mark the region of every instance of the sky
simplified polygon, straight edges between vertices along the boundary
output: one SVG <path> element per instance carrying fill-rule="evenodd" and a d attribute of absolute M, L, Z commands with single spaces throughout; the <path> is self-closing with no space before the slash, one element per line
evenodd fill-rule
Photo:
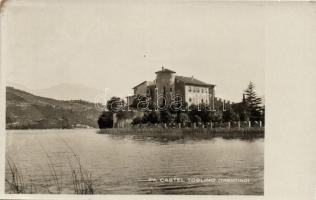
<path fill-rule="evenodd" d="M 20 1 L 13 0 L 8 2 L 2 20 L 2 32 L 4 59 L 3 63 L 6 67 L 6 78 L 8 82 L 13 82 L 34 90 L 45 88 L 64 83 L 79 84 L 102 90 L 107 87 L 113 95 L 124 97 L 133 93 L 132 88 L 143 81 L 155 79 L 155 72 L 163 66 L 177 72 L 180 76 L 193 76 L 202 81 L 216 85 L 216 95 L 232 101 L 237 102 L 241 100 L 243 91 L 251 80 L 256 86 L 256 90 L 259 96 L 264 96 L 265 86 L 265 8 L 259 3 L 234 3 L 226 4 L 197 1 L 164 1 L 160 0 L 148 1 L 135 0 L 133 4 L 129 1 L 74 1 L 70 0 L 62 1 L 40 1 L 36 0 Z"/>

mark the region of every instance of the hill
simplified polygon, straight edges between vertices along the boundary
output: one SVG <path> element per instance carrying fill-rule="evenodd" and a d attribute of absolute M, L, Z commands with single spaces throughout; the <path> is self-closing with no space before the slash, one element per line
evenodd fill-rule
<path fill-rule="evenodd" d="M 57 100 L 34 95 L 30 93 L 10 87 L 6 87 L 6 125 L 7 129 L 21 129 L 36 128 L 40 129 L 53 128 L 59 128 L 84 127 L 88 126 L 98 128 L 97 120 L 101 112 L 96 109 L 94 104 L 83 100 L 71 100 L 67 101 L 61 100 Z"/>

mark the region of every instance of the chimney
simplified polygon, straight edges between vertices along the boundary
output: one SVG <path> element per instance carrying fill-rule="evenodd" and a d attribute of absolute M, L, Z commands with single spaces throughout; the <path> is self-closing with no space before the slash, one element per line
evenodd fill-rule
<path fill-rule="evenodd" d="M 191 78 L 193 82 L 194 79 L 193 74 Z"/>
<path fill-rule="evenodd" d="M 164 70 L 164 66 L 162 66 L 162 70 Z"/>

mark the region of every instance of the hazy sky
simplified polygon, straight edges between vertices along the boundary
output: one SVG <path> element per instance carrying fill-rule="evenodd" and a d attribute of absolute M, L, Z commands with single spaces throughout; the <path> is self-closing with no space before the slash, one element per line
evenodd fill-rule
<path fill-rule="evenodd" d="M 235 101 L 239 101 L 245 88 L 250 80 L 256 84 L 256 89 L 260 96 L 264 94 L 265 42 L 265 8 L 259 3 L 235 3 L 227 4 L 199 2 L 181 2 L 153 1 L 149 3 L 142 0 L 132 4 L 127 1 L 95 1 L 76 3 L 69 1 L 26 1 L 18 2 L 13 0 L 8 2 L 3 19 L 4 61 L 8 81 L 21 84 L 31 89 L 39 89 L 62 83 L 71 83 L 80 84 L 99 89 L 109 88 L 112 95 L 125 96 L 132 92 L 132 87 L 145 80 L 152 80 L 156 77 L 154 72 L 160 69 L 162 65 L 175 71 L 182 76 L 193 76 L 202 81 L 216 84 L 216 93 L 220 96 Z"/>

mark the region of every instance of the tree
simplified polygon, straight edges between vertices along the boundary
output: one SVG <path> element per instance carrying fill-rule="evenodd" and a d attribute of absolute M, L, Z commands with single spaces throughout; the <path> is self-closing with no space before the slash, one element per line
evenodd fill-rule
<path fill-rule="evenodd" d="M 198 115 L 194 115 L 193 117 L 192 115 L 191 122 L 199 123 L 203 121 L 202 120 L 200 116 Z"/>
<path fill-rule="evenodd" d="M 198 115 L 198 109 L 197 105 L 193 104 L 192 103 L 189 107 L 189 112 L 188 113 L 191 123 L 195 115 Z"/>
<path fill-rule="evenodd" d="M 210 122 L 211 118 L 210 120 L 210 106 L 207 105 L 203 103 L 199 105 L 200 107 L 199 115 L 201 118 L 202 122 L 206 123 Z"/>
<path fill-rule="evenodd" d="M 215 110 L 217 111 L 213 111 L 209 113 L 209 115 L 210 121 L 215 122 L 220 122 L 222 121 L 222 117 L 223 113 L 221 110 Z"/>
<path fill-rule="evenodd" d="M 178 116 L 177 114 L 176 122 L 179 123 L 185 123 L 189 121 L 189 117 L 188 114 L 187 114 L 183 112 L 181 114 L 180 112 Z"/>
<path fill-rule="evenodd" d="M 260 112 L 261 113 L 260 122 L 261 120 L 264 125 L 265 123 L 265 106 L 263 106 Z"/>
<path fill-rule="evenodd" d="M 158 123 L 159 119 L 159 114 L 157 112 L 153 111 L 149 112 L 146 112 L 143 116 L 141 121 L 143 122 L 141 123 L 147 124 L 145 123 L 150 123 L 154 124 Z"/>
<path fill-rule="evenodd" d="M 243 102 L 232 104 L 232 106 L 231 107 L 236 114 L 236 117 L 238 121 L 248 121 L 249 119 L 249 117 L 246 111 L 246 106 L 244 101 L 241 101 Z"/>
<path fill-rule="evenodd" d="M 250 121 L 260 120 L 261 116 L 262 104 L 262 100 L 259 96 L 258 98 L 257 95 L 255 91 L 254 92 L 255 86 L 250 80 L 250 82 L 247 88 L 247 89 L 244 90 L 244 97 L 243 101 L 245 108 L 245 110 L 248 116 Z"/>
<path fill-rule="evenodd" d="M 132 125 L 136 125 L 141 123 L 142 122 L 142 118 L 140 117 L 135 117 L 132 121 Z"/>
<path fill-rule="evenodd" d="M 239 116 L 235 113 L 231 107 L 230 106 L 227 110 L 223 111 L 223 115 L 222 117 L 224 122 L 235 121 L 239 121 Z"/>
<path fill-rule="evenodd" d="M 63 115 L 60 120 L 61 120 L 61 127 L 62 129 L 66 129 L 71 128 L 71 126 L 69 122 L 67 117 Z"/>
<path fill-rule="evenodd" d="M 149 118 L 149 113 L 145 113 L 141 119 L 141 123 L 145 124 L 149 122 L 148 120 Z"/>
<path fill-rule="evenodd" d="M 160 122 L 165 123 L 169 123 L 173 121 L 173 118 L 171 113 L 167 110 L 166 111 L 164 110 L 162 111 L 160 111 Z"/>
<path fill-rule="evenodd" d="M 117 112 L 116 116 L 118 120 L 122 120 L 127 118 L 133 113 L 125 111 L 120 111 L 118 112 Z"/>
<path fill-rule="evenodd" d="M 100 116 L 98 120 L 98 124 L 100 129 L 111 128 L 113 128 L 113 113 L 108 111 L 104 111 Z"/>
<path fill-rule="evenodd" d="M 119 97 L 112 97 L 111 99 L 107 101 L 107 105 L 106 105 L 108 110 L 112 112 L 112 113 L 116 113 L 120 111 L 124 108 L 124 101 Z"/>
<path fill-rule="evenodd" d="M 131 105 L 131 107 L 140 111 L 146 111 L 153 110 L 153 104 L 152 102 L 148 97 L 138 94 L 133 101 Z"/>
<path fill-rule="evenodd" d="M 149 122 L 153 124 L 155 124 L 159 122 L 159 119 L 160 117 L 158 112 L 153 111 L 151 112 L 147 115 L 147 122 Z"/>
<path fill-rule="evenodd" d="M 196 105 L 194 104 L 190 105 L 189 110 L 189 117 L 191 122 L 203 122 L 205 123 L 210 122 L 211 118 L 210 117 L 210 107 L 209 107 L 205 104 L 201 103 L 203 104 Z"/>

